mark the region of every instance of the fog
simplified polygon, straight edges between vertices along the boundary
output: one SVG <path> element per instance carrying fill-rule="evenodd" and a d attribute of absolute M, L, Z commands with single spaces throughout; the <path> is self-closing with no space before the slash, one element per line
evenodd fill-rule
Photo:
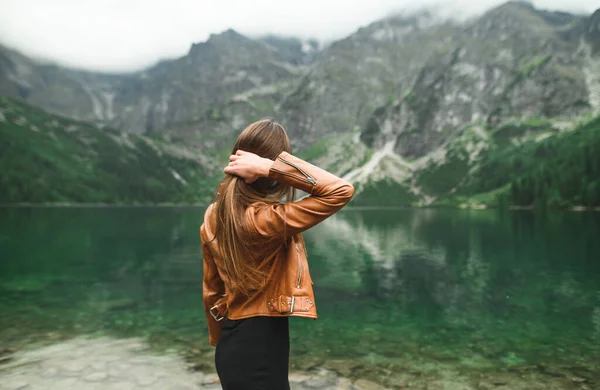
<path fill-rule="evenodd" d="M 0 5 L 0 42 L 29 56 L 73 67 L 112 72 L 136 70 L 150 65 L 161 59 L 185 55 L 192 43 L 204 41 L 212 34 L 232 28 L 248 36 L 271 34 L 304 38 L 315 38 L 325 43 L 342 37 L 371 22 L 394 13 L 415 11 L 415 1 L 397 0 L 305 0 L 301 1 L 233 0 L 205 1 L 175 0 L 164 1 L 148 0 L 1 0 Z M 444 3 L 426 0 L 419 2 L 419 6 L 433 9 L 444 17 L 469 18 L 503 2 L 492 0 L 458 0 Z M 537 7 L 589 14 L 598 6 L 597 0 L 540 0 L 532 3 Z"/>

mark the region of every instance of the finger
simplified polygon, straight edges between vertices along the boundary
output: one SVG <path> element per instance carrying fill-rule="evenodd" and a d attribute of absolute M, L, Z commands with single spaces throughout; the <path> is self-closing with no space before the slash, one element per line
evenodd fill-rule
<path fill-rule="evenodd" d="M 240 156 L 236 155 L 231 155 L 229 159 L 230 161 L 234 161 L 240 158 Z"/>
<path fill-rule="evenodd" d="M 242 150 L 237 150 L 236 153 L 236 155 L 241 156 L 246 155 L 244 154 L 248 154 L 249 153 Z"/>

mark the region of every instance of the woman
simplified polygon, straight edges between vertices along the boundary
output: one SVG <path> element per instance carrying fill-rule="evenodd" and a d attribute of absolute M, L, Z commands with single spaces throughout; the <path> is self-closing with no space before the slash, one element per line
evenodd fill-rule
<path fill-rule="evenodd" d="M 224 390 L 244 389 L 279 390 L 288 389 L 289 336 L 288 317 L 293 316 L 317 319 L 317 314 L 302 232 L 327 218 L 349 202 L 354 192 L 352 185 L 336 176 L 291 155 L 291 144 L 284 128 L 271 120 L 261 120 L 250 125 L 240 134 L 233 148 L 229 164 L 224 170 L 226 176 L 219 186 L 215 202 L 207 208 L 200 232 L 204 262 L 203 296 L 208 325 L 210 345 L 216 345 L 215 364 Z M 296 188 L 311 195 L 297 202 L 292 202 Z M 280 202 L 285 197 L 288 203 Z"/>

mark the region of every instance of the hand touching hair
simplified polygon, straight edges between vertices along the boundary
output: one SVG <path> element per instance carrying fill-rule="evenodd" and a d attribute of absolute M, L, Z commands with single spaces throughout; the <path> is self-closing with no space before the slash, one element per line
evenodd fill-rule
<path fill-rule="evenodd" d="M 235 154 L 231 155 L 229 159 L 230 161 L 228 165 L 224 170 L 225 173 L 235 175 L 242 178 L 247 184 L 251 184 L 261 177 L 268 177 L 270 169 L 274 161 L 267 158 L 263 158 L 253 153 L 237 150 Z"/>

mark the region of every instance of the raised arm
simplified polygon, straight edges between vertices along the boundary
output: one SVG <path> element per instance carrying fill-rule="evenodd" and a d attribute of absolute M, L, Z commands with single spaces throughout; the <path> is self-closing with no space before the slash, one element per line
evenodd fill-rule
<path fill-rule="evenodd" d="M 312 227 L 338 211 L 350 201 L 354 193 L 354 188 L 350 183 L 328 172 L 286 152 L 282 152 L 275 161 L 264 159 L 252 154 L 245 159 L 243 151 L 238 159 L 232 157 L 232 162 L 239 162 L 227 168 L 224 172 L 238 174 L 248 181 L 252 181 L 262 176 L 287 184 L 311 195 L 299 201 L 281 204 L 260 204 L 247 208 L 247 218 L 249 227 L 253 228 L 258 235 L 271 237 L 278 235 L 289 237 Z"/>

